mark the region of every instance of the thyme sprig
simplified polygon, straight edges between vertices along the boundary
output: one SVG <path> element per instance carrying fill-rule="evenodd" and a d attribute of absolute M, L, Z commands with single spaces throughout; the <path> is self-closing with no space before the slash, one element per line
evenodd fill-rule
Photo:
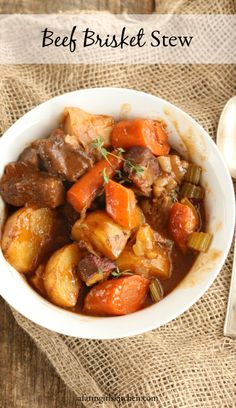
<path fill-rule="evenodd" d="M 98 272 L 101 278 L 103 278 L 104 271 L 102 270 L 104 269 L 98 268 Z"/>
<path fill-rule="evenodd" d="M 108 174 L 106 172 L 106 168 L 104 168 L 102 172 L 103 180 L 104 180 L 104 184 L 107 184 L 108 183 L 110 178 Z"/>
<path fill-rule="evenodd" d="M 114 278 L 117 278 L 124 275 L 127 276 L 125 275 L 129 276 L 127 275 L 133 275 L 132 271 L 128 269 L 123 271 L 120 271 L 119 267 L 117 265 L 116 269 L 111 272 L 111 276 Z"/>
<path fill-rule="evenodd" d="M 91 146 L 99 152 L 103 158 L 107 160 L 111 167 L 113 167 L 110 161 L 109 160 L 108 155 L 124 161 L 124 162 L 129 169 L 135 174 L 139 177 L 140 177 L 144 170 L 145 169 L 141 166 L 137 165 L 133 160 L 123 158 L 122 155 L 126 151 L 122 148 L 117 148 L 115 149 L 115 153 L 109 152 L 104 146 L 104 142 L 101 136 L 98 136 L 91 145 Z M 106 185 L 109 181 L 109 177 L 106 173 L 105 169 L 104 168 L 103 173 L 104 182 Z"/>
<path fill-rule="evenodd" d="M 132 160 L 126 160 L 126 164 L 130 169 L 133 172 L 139 177 L 140 177 L 144 170 L 145 169 L 141 166 L 134 164 L 133 164 Z"/>
<path fill-rule="evenodd" d="M 103 158 L 105 158 L 111 166 L 113 166 L 112 165 L 107 156 L 108 156 L 109 152 L 104 146 L 104 141 L 103 141 L 101 136 L 100 136 L 98 137 L 97 137 L 91 145 L 91 146 L 99 152 Z"/>

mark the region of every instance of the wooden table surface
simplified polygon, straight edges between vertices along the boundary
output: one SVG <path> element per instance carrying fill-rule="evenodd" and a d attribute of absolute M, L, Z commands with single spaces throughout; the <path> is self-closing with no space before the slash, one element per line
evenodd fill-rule
<path fill-rule="evenodd" d="M 40 352 L 27 334 L 18 326 L 13 317 L 8 306 L 0 296 L 0 408 L 74 408 L 78 406 L 76 397 L 64 384 L 52 367 L 44 355 Z M 29 13 L 49 13 L 66 10 L 81 10 L 85 9 L 96 10 L 109 10 L 114 13 L 125 12 L 139 14 L 151 13 L 155 8 L 155 0 L 129 0 L 125 1 L 119 0 L 70 0 L 66 1 L 60 0 L 0 0 L 0 13 L 28 12 Z"/>

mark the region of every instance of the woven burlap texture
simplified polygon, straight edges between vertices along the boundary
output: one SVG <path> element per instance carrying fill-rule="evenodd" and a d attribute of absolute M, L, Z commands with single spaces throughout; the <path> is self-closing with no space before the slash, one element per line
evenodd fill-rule
<path fill-rule="evenodd" d="M 19 324 L 34 340 L 38 346 L 47 356 L 63 380 L 77 395 L 98 396 L 112 395 L 155 396 L 159 397 L 159 402 L 83 402 L 85 407 L 115 407 L 208 408 L 236 408 L 236 342 L 228 338 L 224 338 L 222 333 L 227 301 L 233 254 L 231 250 L 224 267 L 212 286 L 207 292 L 191 309 L 175 320 L 161 328 L 145 334 L 126 339 L 103 341 L 74 339 L 48 331 L 32 323 L 13 310 L 13 314 Z M 123 66 L 88 66 L 50 65 L 21 66 L 0 66 L 0 128 L 1 134 L 20 117 L 37 104 L 56 95 L 76 89 L 104 86 L 121 86 L 140 90 L 163 97 L 183 109 L 195 118 L 208 132 L 214 138 L 220 113 L 227 99 L 236 93 L 236 66 L 204 65 L 172 65 L 155 66 L 149 65 Z M 169 0 L 159 2 L 161 12 L 235 13 L 236 7 L 233 1 L 206 2 L 205 0 L 188 2 L 179 0 L 174 3 Z M 27 8 L 31 2 L 23 0 L 22 4 Z"/>

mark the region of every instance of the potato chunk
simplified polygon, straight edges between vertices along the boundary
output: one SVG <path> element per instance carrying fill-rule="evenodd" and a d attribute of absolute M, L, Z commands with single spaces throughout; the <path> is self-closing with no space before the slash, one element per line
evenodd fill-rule
<path fill-rule="evenodd" d="M 144 256 L 139 256 L 135 254 L 131 246 L 127 246 L 116 261 L 118 268 L 122 271 L 127 270 L 127 269 L 131 271 L 136 274 L 141 275 L 147 278 L 152 277 L 157 277 L 161 279 L 169 279 L 171 270 L 170 267 L 170 263 L 169 259 L 168 254 L 165 250 L 160 247 L 158 252 L 156 252 L 155 258 L 148 258 Z"/>
<path fill-rule="evenodd" d="M 160 248 L 158 247 L 154 232 L 149 225 L 150 224 L 145 224 L 141 226 L 140 226 L 137 232 L 136 237 L 136 241 L 133 247 L 134 254 L 140 256 L 145 256 L 150 259 L 156 257 L 160 251 Z"/>
<path fill-rule="evenodd" d="M 49 299 L 55 304 L 59 306 L 66 307 L 72 307 L 76 305 L 80 288 L 81 288 L 81 282 L 78 278 L 76 270 L 77 270 L 77 266 L 81 258 L 81 253 L 79 249 L 77 244 L 73 243 L 65 246 L 56 251 L 50 258 L 46 265 L 44 277 L 44 285 Z"/>
<path fill-rule="evenodd" d="M 17 211 L 10 216 L 6 222 L 3 233 L 1 245 L 3 253 L 7 261 L 17 270 L 21 273 L 27 273 L 33 271 L 39 264 L 45 255 L 55 244 L 57 233 L 57 229 L 58 221 L 56 213 L 52 209 L 46 208 L 40 208 L 26 207 Z"/>
<path fill-rule="evenodd" d="M 113 116 L 101 115 L 97 115 L 88 113 L 79 108 L 73 107 L 68 107 L 64 109 L 63 125 L 64 131 L 68 134 L 76 137 L 81 145 L 85 148 L 95 140 L 99 135 L 102 139 L 105 147 L 110 146 L 110 137 L 114 122 Z"/>
<path fill-rule="evenodd" d="M 44 296 L 46 296 L 46 292 L 44 284 L 44 278 L 45 268 L 45 264 L 40 264 L 42 265 L 39 265 L 34 274 L 30 277 L 29 282 L 36 290 L 36 291 Z"/>
<path fill-rule="evenodd" d="M 104 211 L 94 211 L 88 215 L 84 221 L 77 220 L 72 229 L 72 236 L 74 240 L 83 242 L 91 252 L 91 250 L 95 252 L 103 255 L 112 260 L 117 259 L 124 248 L 130 235 L 130 231 L 126 229 L 115 223 L 111 217 Z"/>

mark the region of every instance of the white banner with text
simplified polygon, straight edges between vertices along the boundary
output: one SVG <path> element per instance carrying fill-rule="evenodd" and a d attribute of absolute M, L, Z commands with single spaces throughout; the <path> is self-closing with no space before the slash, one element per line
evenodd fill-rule
<path fill-rule="evenodd" d="M 34 15 L 26 14 L 0 15 L 0 64 L 32 64 L 36 63 L 59 64 L 63 63 L 78 64 L 217 64 L 227 64 L 236 63 L 236 15 L 161 15 L 157 14 L 147 15 L 114 15 L 106 12 L 102 13 L 83 13 L 74 15 L 60 14 Z"/>

